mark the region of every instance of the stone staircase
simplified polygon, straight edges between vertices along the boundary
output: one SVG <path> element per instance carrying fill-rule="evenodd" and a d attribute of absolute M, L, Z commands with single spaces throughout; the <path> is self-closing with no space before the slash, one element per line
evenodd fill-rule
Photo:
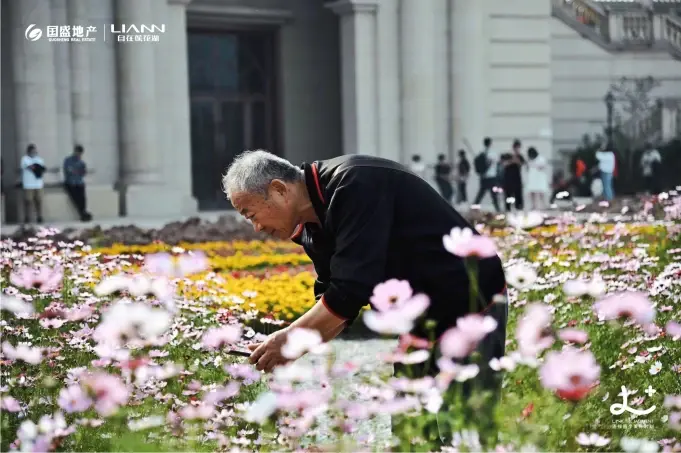
<path fill-rule="evenodd" d="M 610 52 L 666 51 L 674 58 L 681 60 L 681 0 L 621 1 L 567 0 L 552 0 L 552 14 L 591 41 Z M 646 4 L 652 5 L 646 8 Z"/>

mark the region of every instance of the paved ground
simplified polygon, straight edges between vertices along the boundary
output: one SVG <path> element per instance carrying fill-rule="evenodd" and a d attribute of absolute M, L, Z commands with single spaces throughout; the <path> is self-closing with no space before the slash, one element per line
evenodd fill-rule
<path fill-rule="evenodd" d="M 364 365 L 362 371 L 348 379 L 343 380 L 339 388 L 338 397 L 342 399 L 359 400 L 364 397 L 360 385 L 367 380 L 373 374 L 392 374 L 392 366 L 384 364 L 378 365 L 377 354 L 388 352 L 397 346 L 397 342 L 379 339 L 353 340 L 336 339 L 331 342 L 336 358 L 336 363 L 340 364 L 351 361 L 355 363 Z M 381 414 L 361 424 L 352 437 L 360 442 L 367 442 L 379 451 L 387 451 L 391 438 L 391 415 Z M 319 422 L 319 427 L 307 434 L 315 439 L 318 444 L 327 444 L 333 439 L 331 421 L 328 417 L 322 417 Z M 318 364 L 308 355 L 300 359 L 302 364 Z"/>

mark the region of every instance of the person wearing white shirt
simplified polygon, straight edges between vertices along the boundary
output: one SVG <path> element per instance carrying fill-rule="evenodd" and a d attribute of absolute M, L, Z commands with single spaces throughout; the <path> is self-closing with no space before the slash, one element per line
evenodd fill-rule
<path fill-rule="evenodd" d="M 24 215 L 25 223 L 30 223 L 31 208 L 35 208 L 35 215 L 37 223 L 42 223 L 42 195 L 44 184 L 43 175 L 46 169 L 43 159 L 38 154 L 35 144 L 29 144 L 26 153 L 21 160 L 22 184 L 24 195 Z"/>
<path fill-rule="evenodd" d="M 610 148 L 605 146 L 596 152 L 596 158 L 598 162 L 598 168 L 600 172 L 600 177 L 603 187 L 603 194 L 606 201 L 610 201 L 614 198 L 613 179 L 613 175 L 615 167 L 615 153 L 609 149 Z"/>
<path fill-rule="evenodd" d="M 659 178 L 659 170 L 662 159 L 658 150 L 649 145 L 647 145 L 645 150 L 641 157 L 641 167 L 646 189 L 648 193 L 653 194 L 659 193 L 657 181 Z"/>
<path fill-rule="evenodd" d="M 480 177 L 480 186 L 474 204 L 479 205 L 486 193 L 489 192 L 493 202 L 496 211 L 500 212 L 497 195 L 494 190 L 498 183 L 497 178 L 497 167 L 499 163 L 499 157 L 495 151 L 491 149 L 492 139 L 488 137 L 483 140 L 484 150 L 474 159 L 474 167 L 476 172 Z"/>

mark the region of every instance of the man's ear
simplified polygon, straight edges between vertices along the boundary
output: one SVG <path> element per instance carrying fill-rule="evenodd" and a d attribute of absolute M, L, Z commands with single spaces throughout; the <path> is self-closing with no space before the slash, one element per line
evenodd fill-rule
<path fill-rule="evenodd" d="M 282 196 L 283 196 L 288 192 L 288 188 L 287 184 L 283 181 L 279 179 L 275 179 L 271 181 L 270 186 L 270 190 Z"/>

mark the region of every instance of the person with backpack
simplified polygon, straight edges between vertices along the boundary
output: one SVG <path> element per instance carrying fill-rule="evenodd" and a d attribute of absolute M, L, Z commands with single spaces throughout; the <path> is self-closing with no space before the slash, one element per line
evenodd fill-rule
<path fill-rule="evenodd" d="M 474 204 L 479 205 L 486 192 L 489 192 L 496 211 L 500 212 L 499 204 L 494 189 L 497 184 L 497 178 L 498 158 L 491 148 L 492 142 L 492 138 L 486 137 L 483 142 L 485 148 L 474 158 L 474 167 L 476 172 L 480 178 L 480 185 Z"/>

